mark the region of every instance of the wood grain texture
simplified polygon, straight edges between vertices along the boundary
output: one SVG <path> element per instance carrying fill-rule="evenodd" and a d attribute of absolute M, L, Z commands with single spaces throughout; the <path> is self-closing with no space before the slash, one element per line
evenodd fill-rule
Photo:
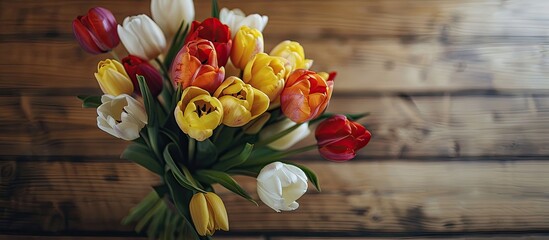
<path fill-rule="evenodd" d="M 492 239 L 497 240 L 501 239 L 508 240 L 506 239 L 529 240 L 543 240 L 549 237 L 546 235 L 529 235 L 527 234 L 519 236 L 515 235 L 504 235 L 490 234 L 492 235 L 477 236 L 473 235 L 465 236 L 447 236 L 443 237 L 431 236 L 400 237 L 378 237 L 380 238 L 372 237 L 352 237 L 340 238 L 324 237 L 320 238 L 316 237 L 315 238 L 299 237 L 300 238 L 292 237 L 274 237 L 270 239 L 275 240 L 336 240 L 345 240 L 349 239 L 356 240 L 382 240 L 395 239 L 426 240 L 441 240 L 454 239 L 458 240 L 462 239 L 473 240 L 490 240 Z"/>
<path fill-rule="evenodd" d="M 312 190 L 300 200 L 301 207 L 296 212 L 276 214 L 265 206 L 256 207 L 224 189 L 217 189 L 227 206 L 231 223 L 231 235 L 220 239 L 271 240 L 316 239 L 320 236 L 336 237 L 323 239 L 424 239 L 546 239 L 549 231 L 549 137 L 549 63 L 548 58 L 549 0 L 342 0 L 338 1 L 288 0 L 269 1 L 219 0 L 221 7 L 240 8 L 249 13 L 261 13 L 269 16 L 269 23 L 264 32 L 266 51 L 280 41 L 288 39 L 299 41 L 304 47 L 308 58 L 314 59 L 313 71 L 338 71 L 335 93 L 329 111 L 355 113 L 368 111 L 373 115 L 361 121 L 373 132 L 372 142 L 359 153 L 358 159 L 346 164 L 335 164 L 322 160 L 315 150 L 296 157 L 318 172 L 324 191 L 319 194 Z M 91 7 L 100 6 L 111 9 L 120 23 L 125 16 L 143 13 L 149 14 L 149 0 L 38 1 L 34 0 L 0 1 L 0 177 L 0 239 L 90 239 L 139 239 L 129 226 L 120 226 L 120 221 L 159 180 L 145 169 L 118 158 L 127 143 L 114 138 L 96 128 L 95 109 L 81 109 L 75 94 L 101 94 L 93 75 L 98 61 L 111 55 L 89 55 L 80 48 L 73 37 L 71 23 L 75 16 L 83 14 Z M 210 1 L 195 1 L 197 19 L 202 20 L 210 14 Z M 239 177 L 238 181 L 257 198 L 254 179 Z M 123 45 L 115 51 L 125 57 Z M 311 135 L 301 146 L 314 142 Z"/>
<path fill-rule="evenodd" d="M 373 141 L 359 153 L 359 158 L 409 158 L 452 157 L 543 156 L 549 154 L 549 144 L 547 124 L 549 120 L 549 97 L 528 95 L 456 96 L 416 96 L 412 97 L 396 96 L 364 97 L 334 97 L 328 111 L 343 113 L 371 112 L 371 116 L 361 120 L 373 134 Z M 116 159 L 128 143 L 113 137 L 97 128 L 95 109 L 82 109 L 78 99 L 72 96 L 23 96 L 21 97 L 0 97 L 1 116 L 0 129 L 0 147 L 3 155 L 17 156 L 22 158 L 56 156 L 72 156 L 101 157 L 105 159 Z M 314 144 L 314 133 L 300 145 Z M 319 158 L 316 152 L 311 151 L 308 158 Z"/>
<path fill-rule="evenodd" d="M 303 237 L 273 237 L 267 239 L 276 240 L 345 240 L 349 239 L 354 240 L 380 240 L 399 239 L 422 240 L 439 240 L 454 239 L 459 240 L 463 239 L 472 240 L 514 239 L 521 240 L 542 240 L 547 239 L 548 235 L 531 235 L 527 234 L 522 236 L 510 235 L 468 236 L 457 236 L 439 237 L 427 236 L 423 237 L 419 236 L 413 237 L 384 237 L 380 238 L 376 237 L 347 237 L 343 238 L 325 237 L 317 237 L 313 238 Z M 102 237 L 62 236 L 36 236 L 0 235 L 0 240 L 92 240 L 96 239 L 107 240 L 145 240 L 145 237 Z M 260 240 L 266 238 L 258 237 L 220 237 L 216 236 L 215 239 L 224 240 Z"/>
<path fill-rule="evenodd" d="M 343 93 L 416 92 L 435 92 L 468 90 L 472 89 L 503 90 L 521 89 L 535 92 L 549 93 L 549 61 L 547 61 L 547 46 L 543 44 L 544 39 L 540 39 L 522 44 L 493 41 L 479 44 L 464 42 L 446 45 L 433 41 L 415 42 L 404 44 L 396 39 L 368 40 L 301 40 L 308 58 L 314 59 L 313 69 L 320 71 L 338 71 L 339 75 L 336 80 L 336 93 Z M 30 43 L 18 42 L 2 43 L 0 54 L 7 57 L 0 59 L 0 94 L 70 95 L 100 93 L 99 87 L 93 75 L 100 60 L 110 58 L 110 54 L 94 56 L 83 52 L 75 41 L 63 41 L 61 42 L 36 42 Z M 279 40 L 267 39 L 266 49 L 271 49 Z"/>
<path fill-rule="evenodd" d="M 275 2 L 221 1 L 221 6 L 240 7 L 249 12 L 262 12 L 272 17 L 265 31 L 266 49 L 270 49 L 281 40 L 290 39 L 300 41 L 305 48 L 308 57 L 316 61 L 313 69 L 326 71 L 337 70 L 340 74 L 337 80 L 338 91 L 355 92 L 403 91 L 414 92 L 454 91 L 465 89 L 521 89 L 549 91 L 547 51 L 548 16 L 538 14 L 538 10 L 549 6 L 548 2 L 536 0 L 503 2 L 490 0 L 452 1 L 367 1 L 347 0 L 334 2 L 329 1 L 313 2 L 316 10 L 309 12 L 311 1 L 279 1 Z M 3 9 L 11 9 L 0 16 L 2 24 L 0 54 L 7 57 L 0 59 L 0 86 L 0 93 L 9 94 L 20 92 L 27 94 L 74 94 L 78 92 L 89 93 L 98 87 L 93 75 L 98 61 L 111 55 L 92 56 L 81 50 L 72 35 L 71 21 L 76 15 L 85 13 L 89 7 L 98 5 L 111 8 L 121 23 L 124 16 L 140 13 L 149 13 L 148 1 L 94 1 L 86 4 L 76 1 L 41 1 L 23 0 L 0 3 Z M 209 1 L 196 1 L 197 19 L 204 19 L 209 12 Z M 118 52 L 125 52 L 120 45 Z M 298 15 L 300 24 L 295 24 Z"/>
<path fill-rule="evenodd" d="M 0 235 L 0 240 L 94 240 L 98 239 L 103 240 L 145 240 L 149 238 L 143 237 L 120 237 L 98 236 L 91 236 L 87 237 L 79 236 L 42 236 L 20 235 Z M 217 237 L 217 235 L 215 239 L 224 240 L 264 240 L 264 238 L 262 237 Z"/>
<path fill-rule="evenodd" d="M 262 204 L 259 208 L 222 188 L 217 191 L 226 204 L 231 224 L 231 231 L 239 233 L 262 233 L 293 234 L 303 232 L 348 235 L 372 233 L 453 233 L 493 231 L 548 231 L 549 213 L 549 161 L 464 162 L 368 161 L 343 164 L 323 163 L 307 164 L 319 174 L 324 192 L 318 194 L 312 189 L 299 200 L 300 208 L 292 213 L 277 213 Z M 131 163 L 77 162 L 11 162 L 2 162 L 2 175 L 0 231 L 21 232 L 111 232 L 129 232 L 132 228 L 118 224 L 129 209 L 151 190 L 150 185 L 157 183 L 158 179 L 144 169 Z M 256 198 L 254 178 L 241 177 L 236 179 Z"/>
<path fill-rule="evenodd" d="M 549 32 L 549 18 L 545 13 L 549 3 L 542 0 L 514 0 L 508 1 L 484 0 L 466 0 L 457 2 L 452 0 L 433 1 L 429 0 L 411 1 L 401 0 L 379 1 L 344 0 L 338 1 L 312 1 L 308 0 L 296 1 L 287 0 L 279 1 L 269 1 L 223 0 L 218 3 L 223 7 L 234 8 L 238 7 L 249 13 L 256 12 L 270 16 L 269 24 L 265 32 L 267 37 L 276 36 L 286 38 L 308 38 L 312 39 L 341 36 L 346 37 L 412 36 L 423 35 L 450 38 L 458 36 L 546 36 Z M 2 26 L 1 36 L 8 40 L 14 40 L 16 36 L 26 36 L 31 39 L 71 37 L 71 22 L 78 15 L 82 15 L 91 7 L 102 6 L 112 10 L 118 21 L 122 22 L 124 17 L 143 13 L 150 14 L 149 1 L 123 0 L 114 1 L 98 0 L 84 2 L 63 0 L 48 1 L 19 0 L 21 1 L 2 1 L 0 7 L 11 11 L 4 11 L 0 19 Z M 195 1 L 196 19 L 201 20 L 210 15 L 210 1 Z"/>

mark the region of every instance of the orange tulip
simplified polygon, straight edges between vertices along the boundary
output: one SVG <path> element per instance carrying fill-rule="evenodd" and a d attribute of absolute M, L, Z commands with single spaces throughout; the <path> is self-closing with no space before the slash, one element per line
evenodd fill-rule
<path fill-rule="evenodd" d="M 170 74 L 173 80 L 184 88 L 191 86 L 197 86 L 213 94 L 217 88 L 221 85 L 225 75 L 225 71 L 223 67 L 218 67 L 217 54 L 213 44 L 209 40 L 200 39 L 191 41 L 183 47 L 174 60 L 172 65 Z"/>
<path fill-rule="evenodd" d="M 285 116 L 286 116 L 296 123 L 302 123 L 318 117 L 326 108 L 332 94 L 333 88 L 333 78 L 326 79 L 315 72 L 303 69 L 299 69 L 291 73 L 281 94 L 281 109 Z M 335 74 L 330 74 L 330 76 L 335 76 Z"/>

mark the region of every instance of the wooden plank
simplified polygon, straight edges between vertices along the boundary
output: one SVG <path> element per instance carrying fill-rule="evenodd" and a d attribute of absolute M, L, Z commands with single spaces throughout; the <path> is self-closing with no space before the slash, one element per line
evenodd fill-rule
<path fill-rule="evenodd" d="M 119 237 L 97 236 L 41 236 L 19 235 L 0 235 L 0 240 L 94 240 L 98 239 L 105 240 L 145 240 L 149 238 L 143 237 Z M 262 240 L 265 238 L 259 237 L 220 237 L 216 236 L 215 239 L 224 240 Z"/>
<path fill-rule="evenodd" d="M 483 43 L 473 44 L 465 41 L 447 45 L 432 40 L 423 42 L 403 43 L 396 38 L 377 40 L 302 40 L 304 46 L 308 57 L 315 60 L 313 69 L 319 71 L 337 71 L 336 88 L 337 92 L 368 92 L 372 93 L 395 92 L 422 92 L 455 91 L 472 89 L 503 90 L 521 89 L 536 92 L 542 91 L 549 92 L 548 70 L 549 64 L 546 54 L 545 38 L 529 42 L 518 41 L 503 43 L 496 40 Z M 31 43 L 17 42 L 3 43 L 0 54 L 6 58 L 0 59 L 0 80 L 0 94 L 58 94 L 73 95 L 79 93 L 101 92 L 93 75 L 100 60 L 112 57 L 108 55 L 91 55 L 84 52 L 74 40 L 54 42 L 35 42 Z M 267 39 L 267 50 L 279 41 Z"/>
<path fill-rule="evenodd" d="M 548 231 L 549 213 L 549 161 L 482 161 L 478 162 L 444 161 L 421 162 L 409 161 L 354 161 L 343 164 L 326 162 L 305 164 L 319 174 L 324 192 L 318 193 L 311 189 L 299 200 L 300 208 L 293 212 L 277 213 L 263 205 L 257 207 L 243 199 L 225 190 L 218 188 L 218 192 L 226 204 L 232 231 L 236 233 L 264 233 L 280 235 L 294 235 L 298 233 L 351 235 L 364 234 L 438 234 L 487 232 L 537 232 Z M 141 167 L 128 163 L 88 162 L 11 162 L 1 162 L 2 178 L 1 192 L 0 230 L 12 232 L 78 232 L 129 232 L 131 228 L 119 225 L 120 221 L 132 206 L 151 189 L 150 185 L 157 183 L 158 179 Z M 237 181 L 255 197 L 255 179 L 238 176 Z"/>
<path fill-rule="evenodd" d="M 268 37 L 275 36 L 298 39 L 303 38 L 313 39 L 331 37 L 405 36 L 404 39 L 418 35 L 441 36 L 443 40 L 459 36 L 546 36 L 549 32 L 549 18 L 545 11 L 549 6 L 549 2 L 542 0 L 513 0 L 504 2 L 493 0 L 467 0 L 459 1 L 447 0 L 433 1 L 429 0 L 411 1 L 401 0 L 379 1 L 344 0 L 335 2 L 331 1 L 312 1 L 308 0 L 296 1 L 225 1 L 219 1 L 221 7 L 240 8 L 249 13 L 258 12 L 269 16 L 269 24 L 265 32 Z M 120 23 L 125 16 L 143 13 L 150 14 L 149 2 L 125 0 L 115 1 L 100 0 L 90 1 L 43 1 L 22 0 L 18 1 L 2 1 L 0 7 L 4 10 L 1 15 L 2 28 L 1 37 L 11 41 L 20 41 L 19 37 L 23 36 L 27 39 L 64 37 L 69 38 L 72 33 L 71 22 L 77 15 L 85 13 L 89 7 L 101 6 L 111 9 Z M 210 3 L 206 1 L 196 1 L 197 19 L 201 20 L 210 15 Z"/>
<path fill-rule="evenodd" d="M 26 236 L 20 235 L 22 236 L 12 235 L 0 235 L 0 239 L 13 240 L 81 240 L 79 239 L 86 240 L 93 240 L 97 239 L 106 240 L 145 240 L 149 238 L 143 237 L 106 237 L 100 236 L 102 237 L 71 236 Z M 259 237 L 240 237 L 242 236 L 234 237 L 225 237 L 221 236 L 221 237 L 216 236 L 215 239 L 224 240 L 262 240 L 265 238 Z"/>
<path fill-rule="evenodd" d="M 544 96 L 516 95 L 448 96 L 414 96 L 409 98 L 394 96 L 334 98 L 329 106 L 328 112 L 351 113 L 370 112 L 371 116 L 361 121 L 373 132 L 373 138 L 370 144 L 358 154 L 363 158 L 407 158 L 501 156 L 543 156 L 549 154 L 549 144 L 547 124 L 549 120 L 549 97 Z M 117 139 L 99 130 L 96 125 L 96 113 L 94 109 L 81 109 L 78 98 L 66 96 L 24 96 L 22 97 L 0 97 L 0 133 L 0 147 L 3 155 L 9 155 L 25 159 L 43 156 L 79 156 L 102 158 L 106 160 L 117 159 L 128 142 Z M 314 144 L 314 136 L 310 135 L 301 145 Z M 305 157 L 319 159 L 317 151 L 311 151 Z"/>
<path fill-rule="evenodd" d="M 527 240 L 542 240 L 547 239 L 547 235 L 516 234 L 515 234 L 513 235 L 477 236 L 473 235 L 457 236 L 435 237 L 430 236 L 424 237 L 400 237 L 397 239 L 405 239 L 418 240 L 422 239 L 429 240 L 439 240 L 454 239 L 458 240 L 462 239 L 473 240 L 508 239 Z M 79 239 L 86 240 L 98 239 L 105 240 L 145 240 L 145 237 L 91 237 L 73 236 L 75 237 L 67 236 L 46 236 L 0 235 L 0 240 L 81 240 Z M 312 238 L 306 237 L 273 237 L 268 239 L 275 240 L 345 240 L 349 239 L 356 240 L 380 240 L 395 239 L 390 237 L 352 237 L 338 238 L 321 236 Z M 216 236 L 215 239 L 226 240 L 256 240 L 263 239 L 265 238 L 243 237 L 222 237 Z"/>
<path fill-rule="evenodd" d="M 420 240 L 420 239 L 427 240 L 439 240 L 454 239 L 458 240 L 462 239 L 473 240 L 488 240 L 493 239 L 497 240 L 501 239 L 534 240 L 543 240 L 549 237 L 546 235 L 516 234 L 506 235 L 490 234 L 484 236 L 472 235 L 458 236 L 448 235 L 443 237 L 433 236 L 425 236 L 403 237 L 398 237 L 398 239 L 403 239 Z M 347 237 L 343 238 L 325 237 L 318 238 L 318 237 L 313 238 L 301 237 L 298 238 L 294 237 L 273 237 L 272 240 L 335 240 L 345 240 L 349 239 L 358 240 L 378 240 L 397 239 L 396 237 Z"/>

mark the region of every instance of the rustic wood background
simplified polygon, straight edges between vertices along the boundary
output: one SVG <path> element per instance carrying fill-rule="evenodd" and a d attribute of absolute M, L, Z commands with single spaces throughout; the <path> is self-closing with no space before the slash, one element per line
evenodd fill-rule
<path fill-rule="evenodd" d="M 295 159 L 318 171 L 324 192 L 311 191 L 300 200 L 301 206 L 296 212 L 277 214 L 265 206 L 256 207 L 226 191 L 219 191 L 228 208 L 232 231 L 224 239 L 274 239 L 278 240 L 358 237 L 391 238 L 543 239 L 549 237 L 549 121 L 549 0 L 337 0 L 283 0 L 271 1 L 223 0 L 219 5 L 231 8 L 239 7 L 248 13 L 258 12 L 270 16 L 265 32 L 266 48 L 270 50 L 279 41 L 290 39 L 302 42 L 308 57 L 315 60 L 314 70 L 337 70 L 336 91 L 330 107 L 331 111 L 354 113 L 368 111 L 373 114 L 362 122 L 373 132 L 373 141 L 352 161 L 341 165 L 324 161 L 314 151 Z M 90 1 L 48 0 L 0 0 L 0 239 L 104 239 L 117 240 L 144 239 L 119 222 L 158 180 L 144 169 L 118 157 L 126 144 L 102 132 L 96 126 L 95 111 L 81 108 L 75 95 L 101 93 L 93 76 L 97 62 L 109 55 L 92 56 L 82 51 L 72 36 L 71 22 L 76 15 L 85 13 L 92 6 L 102 6 L 111 9 L 120 23 L 125 16 L 149 12 L 149 0 L 96 0 Z M 209 1 L 195 1 L 198 19 L 204 19 L 209 14 Z M 238 178 L 247 190 L 254 192 L 254 179 Z"/>

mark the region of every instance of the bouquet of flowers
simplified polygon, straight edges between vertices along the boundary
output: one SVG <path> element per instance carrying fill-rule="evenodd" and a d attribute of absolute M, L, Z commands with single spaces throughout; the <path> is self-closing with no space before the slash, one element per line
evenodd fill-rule
<path fill-rule="evenodd" d="M 99 128 L 115 137 L 131 142 L 120 157 L 132 161 L 160 176 L 160 183 L 131 211 L 122 223 L 135 223 L 136 232 L 145 232 L 150 238 L 169 239 L 210 239 L 216 230 L 229 230 L 229 219 L 223 202 L 211 185 L 218 184 L 252 202 L 258 204 L 231 176 L 242 175 L 257 178 L 257 194 L 263 203 L 277 212 L 296 210 L 299 205 L 296 201 L 307 191 L 309 181 L 320 191 L 318 180 L 313 171 L 304 166 L 284 161 L 289 156 L 317 148 L 324 158 L 334 161 L 345 161 L 354 158 L 357 151 L 370 141 L 371 133 L 355 121 L 366 114 L 344 115 L 324 113 L 333 92 L 335 73 L 315 72 L 311 70 L 312 60 L 305 58 L 303 47 L 295 41 L 283 41 L 271 50 L 269 54 L 265 53 L 262 32 L 269 18 L 256 14 L 246 16 L 240 9 L 218 9 L 217 2 L 212 0 L 212 17 L 200 22 L 194 20 L 194 8 L 192 0 L 151 0 L 152 19 L 145 14 L 127 17 L 120 26 L 110 11 L 97 6 L 73 21 L 74 34 L 83 49 L 92 54 L 112 53 L 114 57 L 99 62 L 95 76 L 103 93 L 103 96 L 79 96 L 85 107 L 97 108 L 97 124 Z M 308 135 L 314 124 L 317 142 L 309 147 L 290 148 Z M 119 43 L 123 44 L 129 55 L 120 60 L 113 50 Z"/>

